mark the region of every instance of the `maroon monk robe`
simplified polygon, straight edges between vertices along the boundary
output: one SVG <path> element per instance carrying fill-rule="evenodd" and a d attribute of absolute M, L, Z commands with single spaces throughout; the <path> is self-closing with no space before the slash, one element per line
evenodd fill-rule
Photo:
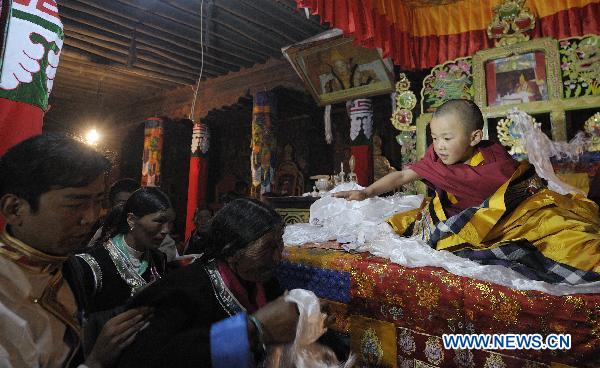
<path fill-rule="evenodd" d="M 472 166 L 462 163 L 447 165 L 442 162 L 436 154 L 431 144 L 424 157 L 409 167 L 422 177 L 428 185 L 438 192 L 445 191 L 453 194 L 458 202 L 444 208 L 449 216 L 453 215 L 467 208 L 477 206 L 492 195 L 503 184 L 510 178 L 518 166 L 518 162 L 513 159 L 502 146 L 490 141 L 481 141 L 476 147 L 482 154 L 484 158 L 484 164 L 477 166 Z"/>

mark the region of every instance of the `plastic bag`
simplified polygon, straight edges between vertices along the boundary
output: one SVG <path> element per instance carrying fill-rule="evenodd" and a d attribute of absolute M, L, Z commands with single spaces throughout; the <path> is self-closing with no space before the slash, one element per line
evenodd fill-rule
<path fill-rule="evenodd" d="M 286 301 L 297 303 L 299 314 L 299 318 L 294 342 L 290 344 L 281 345 L 271 349 L 265 363 L 265 367 L 272 368 L 349 368 L 354 364 L 355 358 L 352 354 L 345 363 L 340 363 L 331 349 L 316 342 L 326 331 L 324 324 L 327 315 L 321 312 L 319 300 L 313 292 L 301 289 L 294 289 L 285 296 Z"/>

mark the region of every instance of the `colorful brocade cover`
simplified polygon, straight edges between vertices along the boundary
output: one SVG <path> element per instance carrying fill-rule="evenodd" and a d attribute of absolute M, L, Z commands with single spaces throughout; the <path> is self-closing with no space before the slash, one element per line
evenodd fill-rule
<path fill-rule="evenodd" d="M 306 245 L 300 247 L 286 246 L 277 275 L 282 289 L 302 288 L 310 290 L 328 303 L 329 313 L 336 317 L 329 329 L 350 340 L 350 347 L 359 360 L 357 366 L 394 368 L 415 367 L 522 368 L 578 367 L 598 367 L 600 362 L 600 294 L 578 294 L 558 296 L 530 290 L 517 290 L 493 283 L 455 275 L 441 268 L 431 267 L 406 267 L 366 253 L 352 253 L 312 248 Z M 460 350 L 444 349 L 441 335 L 453 333 L 474 334 L 529 334 L 538 333 L 543 335 L 566 333 L 571 334 L 572 345 L 570 350 Z"/>
<path fill-rule="evenodd" d="M 0 150 L 0 155 L 13 145 L 31 136 L 41 133 L 43 114 L 48 106 L 48 98 L 52 88 L 64 39 L 63 26 L 59 18 L 56 0 L 1 0 L 0 16 L 2 41 L 0 84 Z"/>
<path fill-rule="evenodd" d="M 142 168 L 142 178 L 141 182 L 142 186 L 146 186 L 155 187 L 160 186 L 161 182 L 160 178 L 161 172 L 161 166 L 163 142 L 163 120 L 159 118 L 148 118 L 145 122 L 145 129 L 144 146 Z"/>
<path fill-rule="evenodd" d="M 259 188 L 255 191 L 259 194 L 272 191 L 275 177 L 274 169 L 276 141 L 273 130 L 271 118 L 271 106 L 268 92 L 257 92 L 254 98 L 252 128 L 251 147 L 251 165 L 252 185 Z"/>

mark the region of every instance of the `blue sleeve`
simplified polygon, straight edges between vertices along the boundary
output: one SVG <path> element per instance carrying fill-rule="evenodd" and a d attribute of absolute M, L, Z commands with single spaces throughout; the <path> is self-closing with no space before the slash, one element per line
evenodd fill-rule
<path fill-rule="evenodd" d="M 247 328 L 247 318 L 246 313 L 239 313 L 239 314 L 213 324 L 210 331 L 210 344 L 212 363 L 212 368 L 248 367 L 251 367 L 251 356 Z"/>

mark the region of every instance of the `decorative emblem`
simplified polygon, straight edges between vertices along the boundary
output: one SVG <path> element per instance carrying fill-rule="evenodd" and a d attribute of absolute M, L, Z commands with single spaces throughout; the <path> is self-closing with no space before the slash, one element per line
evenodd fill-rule
<path fill-rule="evenodd" d="M 412 359 L 406 359 L 400 356 L 398 356 L 398 367 L 401 368 L 414 368 L 415 366 L 415 361 Z"/>
<path fill-rule="evenodd" d="M 487 358 L 485 363 L 484 368 L 505 368 L 507 367 L 505 362 L 503 361 L 501 356 L 497 354 L 490 353 L 490 354 Z"/>
<path fill-rule="evenodd" d="M 473 353 L 469 350 L 454 350 L 455 354 L 455 356 L 453 360 L 457 367 L 462 368 L 474 368 L 475 366 L 473 359 Z"/>
<path fill-rule="evenodd" d="M 59 17 L 56 0 L 24 1 L 12 1 L 6 22 L 2 26 L 5 33 L 3 58 L 0 62 L 2 66 L 2 72 L 0 76 L 0 97 L 37 106 L 44 110 L 48 107 L 48 98 L 52 89 L 64 40 L 63 25 Z"/>
<path fill-rule="evenodd" d="M 438 366 L 441 364 L 444 359 L 444 353 L 442 345 L 440 339 L 436 337 L 432 336 L 428 338 L 424 352 L 427 359 L 431 364 Z"/>
<path fill-rule="evenodd" d="M 285 224 L 305 223 L 309 222 L 310 215 L 310 211 L 307 209 L 283 208 L 278 208 L 274 210 L 281 215 Z"/>
<path fill-rule="evenodd" d="M 395 100 L 395 108 L 391 118 L 391 123 L 397 130 L 404 131 L 416 131 L 416 127 L 412 123 L 413 117 L 412 110 L 416 105 L 417 100 L 415 94 L 409 90 L 410 86 L 410 82 L 404 73 L 399 74 L 399 80 L 396 84 L 396 90 L 394 98 Z"/>
<path fill-rule="evenodd" d="M 500 142 L 503 145 L 510 148 L 508 152 L 509 154 L 519 160 L 527 158 L 527 153 L 522 141 L 522 135 L 516 131 L 514 122 L 509 118 L 504 118 L 499 121 L 497 128 L 497 135 Z M 534 118 L 532 118 L 530 123 L 535 124 L 536 122 Z"/>
<path fill-rule="evenodd" d="M 196 122 L 198 123 L 194 123 L 192 131 L 191 152 L 193 156 L 199 148 L 200 138 L 201 122 Z"/>
<path fill-rule="evenodd" d="M 525 33 L 535 28 L 535 19 L 529 8 L 524 6 L 525 0 L 507 0 L 493 8 L 493 17 L 492 21 L 487 28 L 487 33 L 489 38 L 496 39 L 495 45 L 500 46 L 511 45 L 520 42 L 527 41 L 530 37 Z"/>
<path fill-rule="evenodd" d="M 363 358 L 362 361 L 368 365 L 373 365 L 377 366 L 381 364 L 383 359 L 383 349 L 380 341 L 375 330 L 369 327 L 364 333 L 361 339 L 361 353 Z"/>
<path fill-rule="evenodd" d="M 432 283 L 424 282 L 418 284 L 416 293 L 417 299 L 417 304 L 421 307 L 431 310 L 437 307 L 439 303 L 440 291 L 438 287 Z"/>
<path fill-rule="evenodd" d="M 392 317 L 393 320 L 400 320 L 403 316 L 403 312 L 402 308 L 394 306 L 389 309 L 389 313 Z"/>
<path fill-rule="evenodd" d="M 525 366 L 524 364 L 523 368 L 546 368 L 547 366 L 548 365 L 527 360 L 529 361 L 525 361 Z"/>
<path fill-rule="evenodd" d="M 200 129 L 199 142 L 199 148 L 201 153 L 205 154 L 207 153 L 210 147 L 210 134 L 208 126 L 206 124 L 202 124 Z"/>
<path fill-rule="evenodd" d="M 410 332 L 404 328 L 398 337 L 398 346 L 403 353 L 407 355 L 411 355 L 415 352 L 416 348 L 416 344 L 414 338 Z"/>
<path fill-rule="evenodd" d="M 587 134 L 591 135 L 591 141 L 587 146 L 588 151 L 600 151 L 600 112 L 595 114 L 585 122 L 584 128 Z"/>
<path fill-rule="evenodd" d="M 429 113 L 433 112 L 442 104 L 446 101 L 452 99 L 463 99 L 474 100 L 474 93 L 472 71 L 472 57 L 466 57 L 453 60 L 437 66 L 433 68 L 431 72 L 423 81 L 423 87 L 421 91 L 421 113 Z"/>
<path fill-rule="evenodd" d="M 351 126 L 350 133 L 350 137 L 353 142 L 360 135 L 361 128 L 367 140 L 371 138 L 373 131 L 373 122 L 372 120 L 373 116 L 372 103 L 370 99 L 356 99 L 349 102 L 348 108 Z"/>
<path fill-rule="evenodd" d="M 564 98 L 575 98 L 583 96 L 600 96 L 600 36 L 596 35 L 588 35 L 588 36 L 563 39 L 559 41 L 559 48 L 561 75 L 563 84 L 563 94 Z"/>

